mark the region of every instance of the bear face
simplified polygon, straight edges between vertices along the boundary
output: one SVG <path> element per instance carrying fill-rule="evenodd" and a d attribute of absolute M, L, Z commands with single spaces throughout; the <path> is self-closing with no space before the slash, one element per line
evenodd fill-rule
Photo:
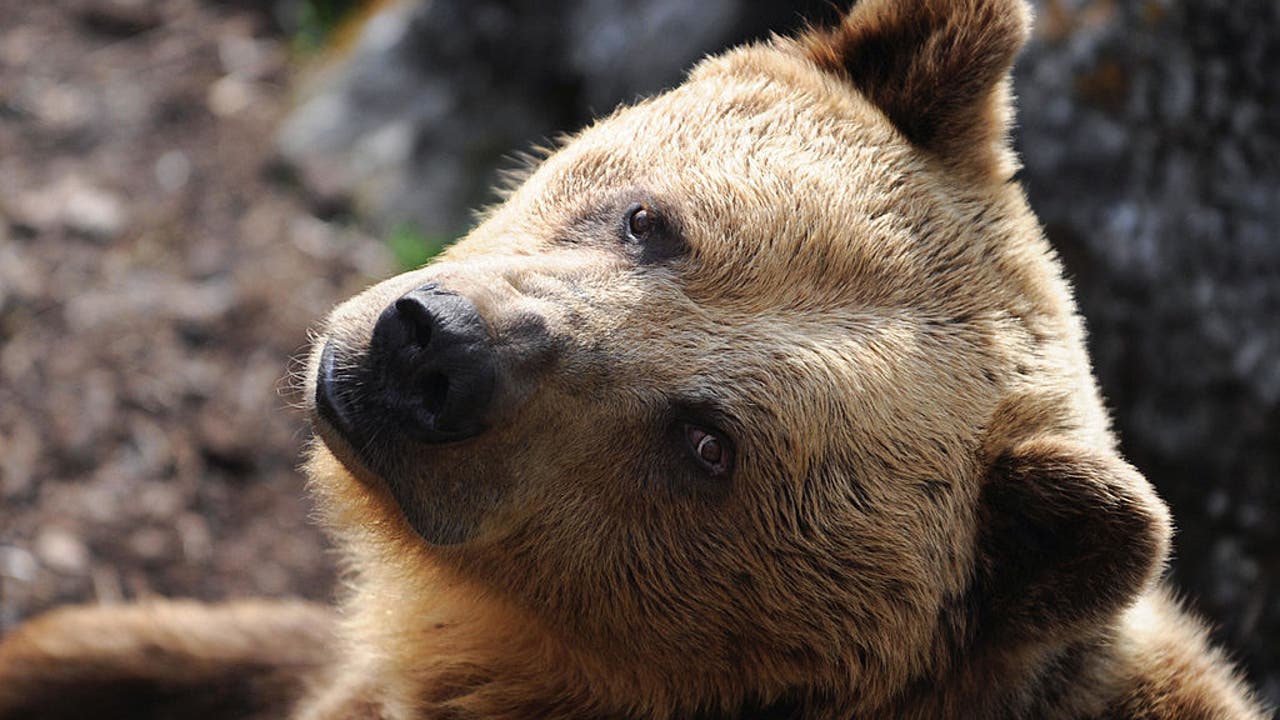
<path fill-rule="evenodd" d="M 386 280 L 333 311 L 318 336 L 310 367 L 317 433 L 310 474 L 355 562 L 353 615 L 401 674 L 439 672 L 444 661 L 423 659 L 432 636 L 472 623 L 442 644 L 474 668 L 481 636 L 543 670 L 542 682 L 602 713 L 675 716 L 795 699 L 838 698 L 841 708 L 870 711 L 961 673 L 973 687 L 1009 676 L 1016 659 L 1104 643 L 1108 621 L 1151 582 L 1166 553 L 1168 519 L 1144 480 L 1116 457 L 1068 289 L 1010 172 L 1004 76 L 1026 33 L 1026 9 L 1015 0 L 861 2 L 839 28 L 737 50 L 702 63 L 682 86 L 599 121 L 538 162 L 474 231 L 427 267 Z M 440 702 L 487 681 L 463 673 Z"/>

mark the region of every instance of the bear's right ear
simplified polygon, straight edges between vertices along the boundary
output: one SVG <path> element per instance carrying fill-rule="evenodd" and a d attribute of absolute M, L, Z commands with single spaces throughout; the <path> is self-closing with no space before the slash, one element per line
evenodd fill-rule
<path fill-rule="evenodd" d="M 1005 178 L 1016 167 L 1006 143 L 1011 113 L 1007 78 L 1014 58 L 1029 34 L 1030 9 L 1024 0 L 860 0 L 835 28 L 811 31 L 799 38 L 800 48 L 820 67 L 843 76 L 884 113 L 912 143 L 931 151 L 946 162 Z"/>
<path fill-rule="evenodd" d="M 1024 640 L 1049 637 L 1100 623 L 1129 604 L 1159 575 L 1168 552 L 1171 532 L 1168 511 L 1144 477 L 1117 456 L 1051 437 L 1023 441 L 995 458 L 980 495 L 978 563 L 974 606 L 981 615 L 978 626 L 1007 638 L 1009 634 Z"/>

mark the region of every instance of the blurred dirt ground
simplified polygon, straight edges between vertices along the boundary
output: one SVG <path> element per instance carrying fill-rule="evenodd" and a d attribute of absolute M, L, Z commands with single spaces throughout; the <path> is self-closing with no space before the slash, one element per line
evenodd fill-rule
<path fill-rule="evenodd" d="M 34 612 L 71 600 L 111 602 L 158 594 L 214 599 L 251 595 L 297 595 L 324 600 L 332 587 L 331 561 L 322 535 L 310 524 L 298 463 L 307 435 L 285 378 L 291 361 L 306 344 L 307 327 L 339 300 L 393 269 L 381 242 L 312 214 L 308 201 L 272 163 L 272 136 L 285 105 L 290 68 L 286 42 L 256 3 L 0 0 L 0 407 L 0 633 Z"/>

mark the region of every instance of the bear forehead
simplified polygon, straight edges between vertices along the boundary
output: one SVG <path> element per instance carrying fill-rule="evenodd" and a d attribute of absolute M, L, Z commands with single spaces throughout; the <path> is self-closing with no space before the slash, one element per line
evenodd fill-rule
<path fill-rule="evenodd" d="M 605 188 L 643 181 L 659 189 L 704 190 L 704 197 L 733 197 L 733 188 L 751 184 L 760 189 L 792 193 L 825 188 L 830 181 L 848 181 L 855 173 L 863 185 L 874 185 L 879 177 L 925 168 L 911 166 L 910 147 L 875 107 L 815 67 L 769 47 L 744 50 L 775 61 L 740 70 L 725 69 L 720 58 L 706 63 L 686 83 L 666 93 L 614 113 L 579 134 L 548 162 L 549 183 L 543 188 L 557 195 L 589 196 Z M 802 183 L 770 188 L 768 182 Z M 791 72 L 770 72 L 775 65 Z"/>
<path fill-rule="evenodd" d="M 798 302 L 826 307 L 851 302 L 861 305 L 920 309 L 939 316 L 971 315 L 978 297 L 1003 315 L 1026 300 L 1018 292 L 1034 291 L 1045 260 L 1017 238 L 1025 232 L 1025 210 L 1015 186 L 978 187 L 949 180 L 945 167 L 909 143 L 876 108 L 848 86 L 799 57 L 767 46 L 748 48 L 704 62 L 679 88 L 615 113 L 573 137 L 541 165 L 495 214 L 496 226 L 554 239 L 577 217 L 597 214 L 628 193 L 657 200 L 679 219 L 695 260 L 682 266 L 687 291 L 714 303 L 727 297 L 715 289 L 726 281 L 754 288 L 755 309 Z"/>

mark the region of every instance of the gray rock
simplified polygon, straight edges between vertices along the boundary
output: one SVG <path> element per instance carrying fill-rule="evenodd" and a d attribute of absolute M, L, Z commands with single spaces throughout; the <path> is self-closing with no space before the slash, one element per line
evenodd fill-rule
<path fill-rule="evenodd" d="M 304 92 L 304 100 L 283 125 L 278 142 L 281 155 L 300 170 L 304 183 L 326 204 L 350 204 L 383 233 L 409 221 L 430 238 L 459 236 L 471 223 L 473 209 L 491 200 L 495 166 L 515 164 L 511 155 L 583 125 L 596 115 L 678 82 L 690 65 L 714 49 L 798 24 L 803 9 L 812 17 L 831 11 L 821 0 L 790 4 L 751 0 L 655 0 L 641 4 L 616 0 L 513 1 L 436 0 L 394 4 L 368 22 L 348 59 L 321 72 Z"/>
<path fill-rule="evenodd" d="M 1049 3 L 1041 10 L 1042 28 L 1015 75 L 1021 122 L 1018 140 L 1029 197 L 1074 278 L 1091 333 L 1093 357 L 1126 451 L 1172 505 L 1179 531 L 1174 572 L 1189 601 L 1212 617 L 1225 644 L 1243 650 L 1243 659 L 1274 703 L 1280 683 L 1280 433 L 1280 133 L 1280 7 L 1272 0 L 1193 0 L 1189 2 L 1094 3 L 1058 12 L 1058 28 L 1044 28 Z M 1105 5 L 1103 16 L 1090 21 L 1086 13 Z M 1066 111 L 1048 110 L 1068 97 Z"/>

